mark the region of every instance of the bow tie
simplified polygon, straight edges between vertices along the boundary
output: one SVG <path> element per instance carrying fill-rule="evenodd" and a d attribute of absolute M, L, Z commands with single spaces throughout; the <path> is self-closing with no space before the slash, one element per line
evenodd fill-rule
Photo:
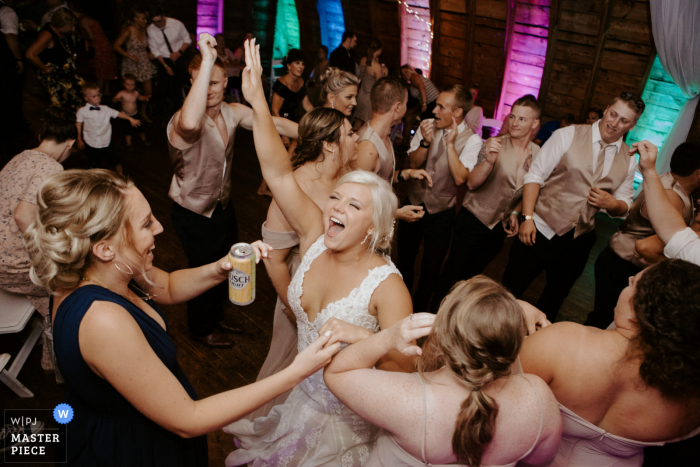
<path fill-rule="evenodd" d="M 100 107 L 96 107 L 92 106 L 88 109 L 92 111 L 93 110 L 95 110 L 100 111 Z"/>

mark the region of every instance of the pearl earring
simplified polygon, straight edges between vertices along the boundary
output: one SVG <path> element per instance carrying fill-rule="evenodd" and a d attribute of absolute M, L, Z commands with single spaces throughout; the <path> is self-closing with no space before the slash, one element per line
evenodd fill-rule
<path fill-rule="evenodd" d="M 331 102 L 331 108 L 334 109 L 334 102 Z"/>
<path fill-rule="evenodd" d="M 335 159 L 335 150 L 334 148 L 332 155 L 332 161 L 336 160 Z"/>

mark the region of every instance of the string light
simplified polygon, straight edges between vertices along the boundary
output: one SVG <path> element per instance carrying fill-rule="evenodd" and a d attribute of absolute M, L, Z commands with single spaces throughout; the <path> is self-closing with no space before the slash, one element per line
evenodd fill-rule
<path fill-rule="evenodd" d="M 431 42 L 434 37 L 431 23 L 425 20 L 417 14 L 417 12 L 411 9 L 407 2 L 402 0 L 397 0 L 398 4 L 403 4 L 405 9 L 407 13 L 412 14 L 419 20 L 423 22 L 427 25 L 430 35 Z M 430 67 L 432 55 L 432 48 L 429 43 L 428 52 L 428 59 L 425 64 L 428 72 L 430 71 Z"/>

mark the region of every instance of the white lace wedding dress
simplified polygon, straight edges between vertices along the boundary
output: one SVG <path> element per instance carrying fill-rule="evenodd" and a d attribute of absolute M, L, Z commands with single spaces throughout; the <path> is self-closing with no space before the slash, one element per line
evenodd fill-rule
<path fill-rule="evenodd" d="M 363 466 L 367 460 L 377 438 L 378 429 L 355 414 L 338 400 L 324 384 L 322 368 L 294 389 L 284 404 L 273 407 L 268 416 L 258 418 L 253 421 L 241 420 L 225 427 L 224 431 L 235 436 L 238 449 L 230 454 L 226 460 L 227 467 L 249 464 L 255 467 L 270 466 L 305 467 L 330 466 L 348 467 Z M 298 347 L 299 353 L 315 340 L 321 327 L 332 317 L 378 332 L 380 328 L 376 318 L 369 314 L 368 307 L 373 293 L 377 286 L 392 273 L 400 274 L 389 258 L 385 258 L 388 264 L 370 270 L 363 282 L 346 297 L 328 305 L 311 324 L 301 305 L 302 287 L 304 276 L 311 264 L 326 249 L 322 235 L 307 251 L 288 289 L 288 301 L 297 319 L 298 333 Z"/>

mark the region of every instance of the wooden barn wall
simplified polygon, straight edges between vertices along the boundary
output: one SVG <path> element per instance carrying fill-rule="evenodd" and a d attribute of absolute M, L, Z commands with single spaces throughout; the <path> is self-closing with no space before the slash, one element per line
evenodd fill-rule
<path fill-rule="evenodd" d="M 225 0 L 224 5 L 224 35 L 227 47 L 233 51 L 241 45 L 245 37 L 245 33 L 252 32 L 253 0 Z"/>
<path fill-rule="evenodd" d="M 396 0 L 342 0 L 346 29 L 354 31 L 358 37 L 358 41 L 355 51 L 355 57 L 359 63 L 361 57 L 365 55 L 368 47 L 373 37 L 378 37 L 383 45 L 383 51 L 379 61 L 386 64 L 390 69 L 400 67 L 401 49 L 401 31 L 399 13 L 400 6 Z"/>
<path fill-rule="evenodd" d="M 316 0 L 295 0 L 300 30 L 300 47 L 306 56 L 304 77 L 308 78 L 318 58 L 317 52 L 321 43 L 321 34 L 319 16 L 316 4 Z"/>
<path fill-rule="evenodd" d="M 543 120 L 557 119 L 569 112 L 582 119 L 590 106 L 605 108 L 612 98 L 624 90 L 641 93 L 655 56 L 648 1 L 616 0 L 560 0 L 552 11 L 550 34 L 550 45 L 540 98 L 543 109 Z"/>
<path fill-rule="evenodd" d="M 492 118 L 500 96 L 505 60 L 505 46 L 508 6 L 506 0 L 439 0 L 438 7 L 433 15 L 435 36 L 433 48 L 434 80 L 438 86 L 443 87 L 450 84 L 463 84 L 467 86 L 475 83 L 480 85 L 480 93 L 477 104 L 483 106 L 485 117 Z"/>
<path fill-rule="evenodd" d="M 431 13 L 430 10 L 430 0 L 406 0 L 406 2 L 413 13 L 409 13 L 407 8 L 402 5 L 399 6 L 401 23 L 401 64 L 408 64 L 412 67 L 422 69 L 425 76 L 430 77 L 430 69 L 431 65 L 430 54 L 432 41 L 430 34 Z M 423 20 L 416 18 L 416 15 Z"/>
<path fill-rule="evenodd" d="M 186 26 L 188 32 L 195 34 L 197 26 L 197 0 L 180 0 L 175 2 L 165 2 L 163 5 L 164 11 L 166 15 L 179 20 Z"/>

